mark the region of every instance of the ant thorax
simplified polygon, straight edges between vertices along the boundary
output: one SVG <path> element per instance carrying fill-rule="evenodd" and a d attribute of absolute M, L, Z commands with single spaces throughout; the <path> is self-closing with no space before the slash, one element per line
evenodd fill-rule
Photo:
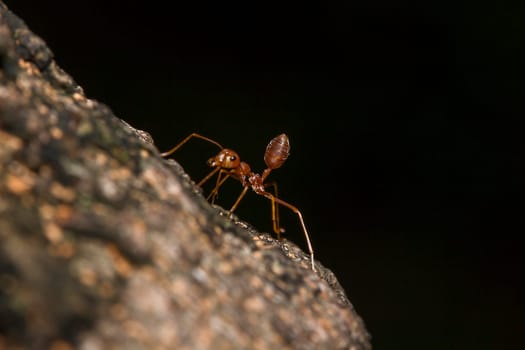
<path fill-rule="evenodd" d="M 262 177 L 258 174 L 251 172 L 248 177 L 248 181 L 253 191 L 259 194 L 260 194 L 266 191 L 265 190 Z"/>

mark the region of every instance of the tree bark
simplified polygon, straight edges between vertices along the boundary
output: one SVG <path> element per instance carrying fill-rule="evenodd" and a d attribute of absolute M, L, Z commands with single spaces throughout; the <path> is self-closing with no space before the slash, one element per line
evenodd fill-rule
<path fill-rule="evenodd" d="M 369 335 L 334 275 L 316 261 L 317 273 L 311 270 L 308 255 L 286 240 L 278 241 L 208 203 L 194 184 L 175 161 L 163 159 L 147 133 L 136 129 L 114 116 L 108 107 L 87 97 L 71 77 L 58 67 L 50 48 L 0 1 L 0 349 L 359 349 L 371 349 Z"/>

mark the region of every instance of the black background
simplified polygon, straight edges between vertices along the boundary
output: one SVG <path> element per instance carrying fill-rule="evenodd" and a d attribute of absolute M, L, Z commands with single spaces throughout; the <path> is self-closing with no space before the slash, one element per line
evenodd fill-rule
<path fill-rule="evenodd" d="M 115 114 L 140 129 L 150 132 L 160 150 L 167 150 L 191 132 L 199 132 L 237 151 L 259 173 L 264 169 L 263 155 L 267 142 L 282 131 L 289 135 L 292 149 L 287 163 L 270 176 L 279 183 L 279 196 L 301 209 L 311 235 L 318 260 L 334 271 L 373 336 L 374 349 L 515 349 L 523 337 L 523 262 L 524 129 L 519 125 L 525 111 L 525 7 L 497 2 L 488 6 L 475 1 L 440 2 L 376 1 L 318 2 L 246 1 L 242 2 L 96 1 L 62 1 L 6 0 L 7 5 L 50 45 L 59 64 L 84 88 L 87 96 L 109 105 Z M 196 181 L 208 172 L 205 162 L 217 149 L 196 139 L 186 145 L 175 156 Z M 237 214 L 264 231 L 272 230 L 269 201 L 251 193 L 240 206 Z M 282 209 L 282 219 L 287 228 L 287 238 L 305 247 L 297 217 Z M 241 188 L 233 181 L 221 191 L 220 203 L 227 207 Z"/>

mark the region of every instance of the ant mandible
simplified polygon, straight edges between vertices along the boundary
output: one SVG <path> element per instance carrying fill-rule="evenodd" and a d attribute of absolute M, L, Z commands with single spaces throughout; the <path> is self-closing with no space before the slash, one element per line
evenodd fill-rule
<path fill-rule="evenodd" d="M 208 160 L 208 166 L 215 168 L 196 185 L 200 187 L 214 175 L 218 172 L 217 182 L 214 188 L 211 192 L 208 198 L 212 197 L 212 202 L 218 192 L 219 187 L 230 177 L 242 182 L 243 190 L 229 211 L 230 214 L 236 209 L 250 187 L 257 194 L 270 199 L 272 207 L 272 215 L 273 229 L 279 240 L 284 230 L 279 224 L 278 206 L 279 204 L 290 209 L 298 216 L 307 244 L 310 255 L 312 271 L 315 271 L 314 256 L 312 245 L 301 212 L 294 206 L 271 193 L 266 190 L 267 187 L 274 186 L 276 192 L 276 186 L 274 182 L 268 183 L 264 182 L 272 170 L 281 167 L 288 157 L 290 149 L 289 139 L 285 133 L 281 134 L 272 139 L 267 146 L 264 157 L 267 168 L 263 171 L 262 175 L 252 172 L 248 163 L 241 161 L 239 155 L 233 150 L 222 147 L 218 142 L 197 133 L 192 133 L 169 151 L 161 153 L 161 156 L 166 157 L 175 152 L 192 138 L 199 138 L 215 145 L 221 149 L 219 153 Z"/>

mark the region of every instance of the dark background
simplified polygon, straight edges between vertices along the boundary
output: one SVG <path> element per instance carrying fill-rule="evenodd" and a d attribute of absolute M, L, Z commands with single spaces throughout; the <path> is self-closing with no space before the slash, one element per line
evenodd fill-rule
<path fill-rule="evenodd" d="M 301 209 L 311 235 L 317 259 L 334 271 L 373 336 L 374 349 L 516 349 L 523 345 L 523 210 L 525 149 L 521 124 L 525 110 L 525 5 L 497 2 L 487 6 L 475 1 L 438 2 L 376 1 L 291 3 L 279 1 L 214 2 L 116 1 L 58 1 L 6 0 L 7 5 L 46 41 L 55 54 L 58 64 L 75 78 L 89 97 L 107 104 L 119 116 L 136 127 L 150 132 L 160 150 L 167 150 L 191 132 L 198 132 L 236 150 L 260 173 L 264 169 L 263 154 L 269 140 L 283 131 L 289 135 L 292 149 L 287 163 L 270 176 L 279 183 L 279 196 Z M 205 162 L 218 149 L 197 139 L 187 144 L 175 156 L 196 181 L 208 172 Z M 272 230 L 269 201 L 252 193 L 242 203 L 237 214 L 264 231 Z M 282 219 L 287 228 L 287 238 L 305 247 L 297 217 L 283 209 Z M 241 187 L 233 181 L 221 191 L 219 202 L 227 208 Z"/>

